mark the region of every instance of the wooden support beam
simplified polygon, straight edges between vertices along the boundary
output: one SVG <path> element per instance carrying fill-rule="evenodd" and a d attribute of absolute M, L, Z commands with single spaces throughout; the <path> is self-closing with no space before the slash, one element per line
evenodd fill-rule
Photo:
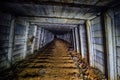
<path fill-rule="evenodd" d="M 47 18 L 49 19 L 43 18 L 23 18 L 21 19 L 25 19 L 32 23 L 53 23 L 57 24 L 55 23 L 60 24 L 83 24 L 85 20 L 76 20 L 72 19 L 74 20 L 70 19 L 65 19 L 53 18 Z M 54 22 L 50 20 L 54 19 Z M 67 20 L 68 22 L 65 21 Z"/>
<path fill-rule="evenodd" d="M 57 25 L 63 26 L 61 25 L 66 26 L 75 27 L 76 25 L 80 25 L 82 24 L 78 24 L 66 23 L 54 23 L 42 22 L 30 22 L 31 24 L 35 24 L 40 26 L 49 25 L 54 25 L 52 26 Z"/>
<path fill-rule="evenodd" d="M 99 6 L 87 4 L 74 3 L 62 2 L 51 1 L 47 1 L 33 0 L 7 0 L 9 1 L 4 0 L 2 1 L 0 1 L 1 2 L 5 3 L 6 2 L 14 3 L 25 4 L 31 4 L 44 5 L 58 6 L 64 6 L 71 7 L 84 8 L 88 8 L 99 9 L 103 9 L 108 6 Z"/>
<path fill-rule="evenodd" d="M 62 19 L 75 20 L 87 20 L 85 19 L 77 18 L 67 17 L 68 16 L 64 17 L 60 16 L 62 17 L 58 16 L 48 16 L 44 15 L 46 16 L 43 15 L 39 16 L 27 15 L 19 15 L 19 17 L 26 18 L 34 18 L 32 19 L 37 18 L 51 18 Z"/>

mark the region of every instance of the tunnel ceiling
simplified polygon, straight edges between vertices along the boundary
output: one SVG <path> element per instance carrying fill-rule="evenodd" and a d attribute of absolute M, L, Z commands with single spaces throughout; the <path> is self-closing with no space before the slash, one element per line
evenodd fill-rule
<path fill-rule="evenodd" d="M 79 24 L 83 24 L 86 19 L 91 19 L 95 17 L 95 16 L 101 14 L 99 13 L 109 8 L 117 2 L 117 0 L 3 0 L 5 1 L 0 1 L 0 10 L 3 12 L 10 13 L 16 16 L 18 16 L 22 18 L 26 19 L 31 23 L 33 23 L 39 26 L 45 27 L 47 29 L 54 32 L 63 31 L 68 31 L 72 28 L 71 27 L 77 26 Z M 40 23 L 44 23 L 45 24 L 40 24 Z"/>

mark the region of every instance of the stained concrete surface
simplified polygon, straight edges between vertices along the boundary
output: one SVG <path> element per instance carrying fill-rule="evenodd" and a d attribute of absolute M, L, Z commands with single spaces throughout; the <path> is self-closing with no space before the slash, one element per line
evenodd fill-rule
<path fill-rule="evenodd" d="M 75 65 L 72 59 L 71 58 L 70 54 L 67 52 L 68 48 L 67 43 L 66 43 L 63 41 L 59 40 L 55 40 L 52 44 L 47 47 L 43 52 L 40 52 L 36 55 L 30 56 L 30 58 L 25 60 L 20 64 L 19 65 L 15 70 L 14 72 L 14 70 L 10 72 L 9 73 L 9 77 L 6 78 L 8 78 L 11 80 L 11 79 L 16 80 L 82 80 L 79 77 L 79 70 Z"/>

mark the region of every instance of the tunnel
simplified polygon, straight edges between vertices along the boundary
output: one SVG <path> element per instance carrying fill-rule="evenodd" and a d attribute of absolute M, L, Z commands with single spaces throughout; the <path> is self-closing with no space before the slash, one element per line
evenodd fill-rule
<path fill-rule="evenodd" d="M 120 0 L 0 0 L 0 80 L 120 80 L 120 23 Z"/>

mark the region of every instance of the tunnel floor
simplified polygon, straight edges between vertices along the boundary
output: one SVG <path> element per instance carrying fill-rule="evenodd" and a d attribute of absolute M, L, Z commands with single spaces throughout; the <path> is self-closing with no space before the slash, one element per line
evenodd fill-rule
<path fill-rule="evenodd" d="M 39 52 L 35 57 L 35 55 L 31 56 L 31 58 L 24 60 L 24 61 L 21 65 L 19 64 L 18 70 L 17 70 L 14 72 L 10 74 L 16 74 L 13 77 L 17 76 L 16 77 L 16 79 L 14 80 L 18 79 L 16 80 L 80 80 L 77 75 L 79 74 L 79 70 L 75 65 L 72 59 L 71 58 L 70 53 L 69 55 L 67 51 L 67 47 L 66 43 L 60 40 L 55 40 L 53 43 L 46 48 L 45 49 L 43 52 Z"/>

